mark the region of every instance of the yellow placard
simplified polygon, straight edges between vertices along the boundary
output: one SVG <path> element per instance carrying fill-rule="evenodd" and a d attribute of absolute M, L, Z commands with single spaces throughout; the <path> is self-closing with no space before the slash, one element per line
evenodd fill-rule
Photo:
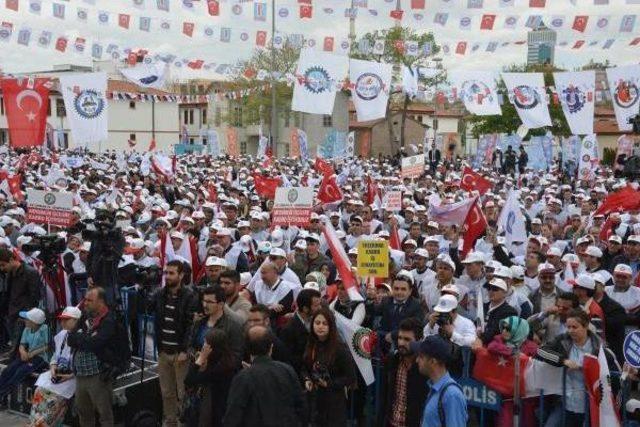
<path fill-rule="evenodd" d="M 373 240 L 361 240 L 358 244 L 358 251 L 357 264 L 358 274 L 363 277 L 369 277 L 384 278 L 388 277 L 389 261 L 389 250 L 387 241 Z"/>

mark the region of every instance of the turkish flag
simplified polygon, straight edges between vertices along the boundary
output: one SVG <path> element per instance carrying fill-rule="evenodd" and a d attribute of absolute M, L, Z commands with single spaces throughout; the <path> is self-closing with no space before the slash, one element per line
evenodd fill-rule
<path fill-rule="evenodd" d="M 636 210 L 640 209 L 640 191 L 636 190 L 630 186 L 625 187 L 625 188 L 609 194 L 594 213 L 594 215 L 606 215 L 612 212 L 622 212 Z"/>
<path fill-rule="evenodd" d="M 210 16 L 218 16 L 220 12 L 219 7 L 219 1 L 215 0 L 208 0 L 207 2 L 208 12 Z"/>
<path fill-rule="evenodd" d="M 584 47 L 584 40 L 579 40 L 575 42 L 575 43 L 571 49 L 580 49 L 583 45 Z"/>
<path fill-rule="evenodd" d="M 486 14 L 482 16 L 481 25 L 481 30 L 493 30 L 494 24 L 495 23 L 496 15 L 492 14 Z"/>
<path fill-rule="evenodd" d="M 396 20 L 402 20 L 403 14 L 403 10 L 393 10 L 391 11 L 390 12 L 390 17 Z"/>
<path fill-rule="evenodd" d="M 123 28 L 128 29 L 129 29 L 130 17 L 130 15 L 126 14 L 119 14 L 118 17 L 118 25 Z"/>
<path fill-rule="evenodd" d="M 334 38 L 332 37 L 325 37 L 324 39 L 323 46 L 323 50 L 327 52 L 332 52 L 334 49 Z"/>
<path fill-rule="evenodd" d="M 380 190 L 375 182 L 370 176 L 367 176 L 367 204 L 372 205 L 376 203 L 380 206 L 382 198 Z"/>
<path fill-rule="evenodd" d="M 426 1 L 424 0 L 411 0 L 411 9 L 424 9 Z"/>
<path fill-rule="evenodd" d="M 466 51 L 467 47 L 467 42 L 463 41 L 459 42 L 458 42 L 455 53 L 457 54 L 464 55 Z"/>
<path fill-rule="evenodd" d="M 193 36 L 193 32 L 194 30 L 195 24 L 190 22 L 183 22 L 183 29 L 182 31 L 186 36 L 191 37 Z"/>
<path fill-rule="evenodd" d="M 256 173 L 253 174 L 254 181 L 254 185 L 256 193 L 261 196 L 265 197 L 272 200 L 275 199 L 275 194 L 276 190 L 281 184 L 281 178 L 274 178 L 266 177 Z"/>
<path fill-rule="evenodd" d="M 20 174 L 16 174 L 7 178 L 8 186 L 11 193 L 16 202 L 20 203 L 25 200 L 24 192 L 23 194 L 21 187 L 22 182 L 22 178 Z"/>
<path fill-rule="evenodd" d="M 473 373 L 472 377 L 481 382 L 485 385 L 501 394 L 503 398 L 507 398 L 512 397 L 514 393 L 515 365 L 515 356 L 507 357 L 491 353 L 486 348 L 482 347 L 475 351 L 476 360 L 473 369 Z M 529 357 L 524 354 L 520 353 L 520 396 L 525 396 L 525 371 L 529 361 Z"/>
<path fill-rule="evenodd" d="M 464 229 L 463 238 L 462 257 L 465 257 L 473 248 L 477 239 L 484 233 L 488 225 L 486 218 L 479 206 L 477 200 L 476 201 L 468 213 L 463 226 Z"/>
<path fill-rule="evenodd" d="M 154 151 L 156 148 L 156 140 L 152 138 L 150 142 L 150 144 L 148 148 L 148 151 Z"/>
<path fill-rule="evenodd" d="M 7 117 L 11 147 L 17 148 L 41 146 L 45 138 L 47 113 L 49 104 L 49 79 L 45 78 L 31 79 L 1 79 L 1 85 Z"/>
<path fill-rule="evenodd" d="M 187 66 L 192 69 L 197 70 L 202 68 L 204 64 L 204 60 L 199 59 L 197 60 L 191 61 L 187 63 Z"/>
<path fill-rule="evenodd" d="M 485 178 L 468 167 L 463 168 L 463 174 L 460 183 L 460 188 L 466 191 L 472 192 L 470 191 L 477 190 L 482 196 L 487 192 L 493 187 L 490 181 Z"/>
<path fill-rule="evenodd" d="M 61 52 L 65 52 L 67 47 L 68 40 L 64 37 L 60 37 L 56 40 L 55 49 Z"/>
<path fill-rule="evenodd" d="M 302 18 L 312 18 L 312 14 L 313 8 L 311 5 L 300 5 L 299 12 L 299 17 Z"/>
<path fill-rule="evenodd" d="M 18 11 L 19 9 L 19 0 L 6 0 L 5 5 L 6 9 L 9 9 L 14 11 Z"/>
<path fill-rule="evenodd" d="M 583 15 L 575 16 L 572 28 L 573 30 L 581 32 L 584 32 L 586 28 L 588 22 L 589 16 Z"/>
<path fill-rule="evenodd" d="M 611 389 L 610 378 L 610 373 L 606 357 L 601 345 L 597 357 L 590 354 L 585 354 L 583 362 L 583 371 L 585 387 L 589 398 L 590 426 L 599 427 L 622 426 L 614 396 Z"/>
<path fill-rule="evenodd" d="M 332 175 L 326 175 L 324 176 L 319 188 L 317 198 L 324 204 L 328 204 L 343 201 L 343 195 L 337 182 L 335 173 Z"/>
<path fill-rule="evenodd" d="M 264 47 L 266 45 L 267 33 L 266 31 L 257 31 L 256 34 L 256 40 L 255 44 L 258 46 Z"/>
<path fill-rule="evenodd" d="M 324 175 L 331 175 L 335 173 L 334 169 L 333 168 L 330 163 L 327 162 L 320 158 L 316 158 L 314 167 L 316 171 L 320 172 Z"/>
<path fill-rule="evenodd" d="M 391 249 L 400 250 L 401 250 L 401 244 L 398 231 L 397 225 L 392 225 L 390 233 L 390 236 L 389 245 Z"/>
<path fill-rule="evenodd" d="M 210 181 L 208 185 L 207 191 L 208 193 L 208 201 L 213 203 L 217 202 L 217 190 L 213 182 Z"/>
<path fill-rule="evenodd" d="M 129 53 L 127 59 L 127 63 L 132 66 L 134 66 L 137 62 L 137 56 L 136 52 L 132 51 L 130 52 Z"/>
<path fill-rule="evenodd" d="M 542 8 L 546 7 L 546 0 L 529 0 L 529 7 L 534 8 Z"/>

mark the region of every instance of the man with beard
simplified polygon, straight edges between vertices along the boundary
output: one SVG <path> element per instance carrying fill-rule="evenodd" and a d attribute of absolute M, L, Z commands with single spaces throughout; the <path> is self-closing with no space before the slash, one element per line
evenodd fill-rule
<path fill-rule="evenodd" d="M 152 297 L 151 306 L 154 311 L 155 319 L 154 330 L 157 334 L 156 339 L 158 347 L 158 368 L 163 405 L 165 426 L 178 426 L 178 412 L 184 393 L 184 382 L 188 369 L 188 361 L 187 352 L 194 314 L 197 309 L 198 299 L 196 294 L 188 288 L 182 286 L 184 274 L 184 264 L 180 261 L 174 260 L 167 263 L 165 270 L 165 287 L 157 290 Z"/>
<path fill-rule="evenodd" d="M 382 386 L 382 400 L 384 404 L 384 416 L 379 417 L 378 426 L 409 427 L 419 427 L 422 416 L 422 411 L 428 390 L 424 386 L 424 379 L 420 374 L 416 360 L 416 355 L 411 352 L 409 344 L 422 340 L 422 333 L 421 322 L 415 318 L 406 318 L 399 324 L 396 352 L 387 359 Z"/>

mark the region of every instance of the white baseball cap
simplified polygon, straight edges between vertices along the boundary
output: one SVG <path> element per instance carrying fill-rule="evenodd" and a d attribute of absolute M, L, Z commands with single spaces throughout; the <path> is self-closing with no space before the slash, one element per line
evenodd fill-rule
<path fill-rule="evenodd" d="M 587 289 L 594 290 L 595 288 L 595 281 L 592 276 L 588 274 L 583 273 L 579 274 L 575 280 L 569 280 L 568 283 L 572 285 Z"/>
<path fill-rule="evenodd" d="M 585 249 L 585 254 L 591 256 L 598 258 L 601 258 L 603 255 L 602 250 L 596 246 L 591 245 L 593 246 L 588 246 L 586 250 Z"/>
<path fill-rule="evenodd" d="M 448 265 L 451 269 L 455 271 L 456 267 L 455 263 L 448 254 L 441 254 L 436 257 L 437 261 L 445 264 Z"/>
<path fill-rule="evenodd" d="M 304 239 L 300 239 L 295 243 L 294 248 L 295 248 L 303 250 L 306 250 L 307 246 L 306 242 Z"/>
<path fill-rule="evenodd" d="M 549 248 L 546 254 L 548 256 L 556 256 L 560 257 L 562 255 L 562 251 L 557 247 L 553 246 Z"/>
<path fill-rule="evenodd" d="M 505 291 L 509 290 L 508 289 L 508 287 L 505 281 L 499 278 L 493 278 L 488 284 L 491 286 L 497 287 Z"/>
<path fill-rule="evenodd" d="M 494 271 L 494 277 L 497 277 L 505 279 L 511 279 L 514 277 L 510 268 L 505 266 L 502 266 L 500 267 Z"/>
<path fill-rule="evenodd" d="M 208 257 L 205 263 L 205 267 L 216 266 L 227 267 L 226 259 L 218 257 L 212 256 L 211 256 L 209 257 Z"/>
<path fill-rule="evenodd" d="M 465 258 L 462 262 L 464 264 L 469 264 L 479 262 L 484 263 L 485 259 L 485 257 L 479 252 L 470 252 Z"/>
<path fill-rule="evenodd" d="M 614 273 L 623 274 L 631 276 L 633 275 L 633 271 L 629 265 L 620 263 L 616 265 L 614 269 Z"/>
<path fill-rule="evenodd" d="M 29 320 L 39 325 L 43 324 L 46 319 L 45 312 L 38 308 L 33 308 L 27 311 L 19 311 L 19 315 L 21 318 Z"/>
<path fill-rule="evenodd" d="M 286 257 L 286 253 L 282 248 L 276 247 L 272 247 L 269 253 L 270 256 L 281 257 Z"/>
<path fill-rule="evenodd" d="M 608 239 L 609 242 L 614 242 L 618 244 L 622 244 L 622 239 L 620 236 L 616 235 L 611 235 Z"/>
<path fill-rule="evenodd" d="M 439 313 L 447 313 L 452 311 L 457 308 L 458 304 L 457 298 L 453 295 L 442 295 L 439 299 L 437 304 L 433 310 Z"/>
<path fill-rule="evenodd" d="M 74 306 L 67 306 L 58 316 L 59 319 L 80 319 L 80 318 L 82 314 L 80 309 Z"/>

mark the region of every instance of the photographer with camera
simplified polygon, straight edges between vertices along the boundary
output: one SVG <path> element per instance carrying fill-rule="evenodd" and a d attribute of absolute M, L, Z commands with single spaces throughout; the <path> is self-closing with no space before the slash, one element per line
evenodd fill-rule
<path fill-rule="evenodd" d="M 457 313 L 458 301 L 454 295 L 442 295 L 439 300 L 433 311 L 429 316 L 429 320 L 424 329 L 424 336 L 436 335 L 439 334 L 444 338 L 451 341 L 459 346 L 470 346 L 476 339 L 476 328 L 472 321 L 462 316 Z"/>

